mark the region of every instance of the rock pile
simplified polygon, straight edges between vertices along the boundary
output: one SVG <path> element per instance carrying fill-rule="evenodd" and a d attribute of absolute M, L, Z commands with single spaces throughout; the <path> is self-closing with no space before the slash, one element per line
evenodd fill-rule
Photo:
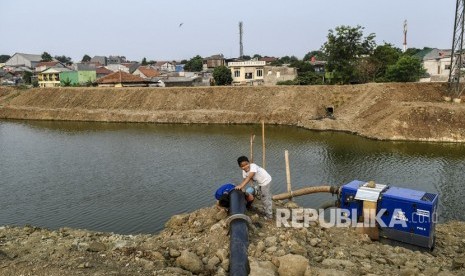
<path fill-rule="evenodd" d="M 53 231 L 29 226 L 21 227 L 0 226 L 0 275 L 227 275 L 229 267 L 229 239 L 226 224 L 227 212 L 216 207 L 211 207 L 198 210 L 189 214 L 176 215 L 167 222 L 163 231 L 157 235 L 122 235 L 64 228 Z M 367 236 L 356 233 L 353 229 L 343 228 L 323 228 L 317 225 L 306 228 L 294 228 L 276 227 L 275 222 L 262 220 L 260 216 L 251 211 L 250 216 L 254 225 L 249 232 L 249 256 L 251 275 L 443 275 L 465 275 L 465 222 L 451 222 L 437 226 L 436 248 L 432 251 L 409 248 L 402 244 L 392 245 L 385 242 L 372 242 Z"/>

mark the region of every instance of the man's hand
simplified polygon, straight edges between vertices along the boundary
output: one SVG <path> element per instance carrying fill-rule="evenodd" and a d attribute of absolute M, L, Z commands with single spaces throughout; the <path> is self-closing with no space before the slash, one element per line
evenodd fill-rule
<path fill-rule="evenodd" d="M 242 190 L 243 186 L 239 185 L 235 187 L 235 190 Z"/>

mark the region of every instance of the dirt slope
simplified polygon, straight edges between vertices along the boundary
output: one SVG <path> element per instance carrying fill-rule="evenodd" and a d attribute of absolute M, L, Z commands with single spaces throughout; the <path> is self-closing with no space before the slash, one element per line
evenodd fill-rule
<path fill-rule="evenodd" d="M 465 104 L 450 103 L 443 100 L 447 90 L 447 84 L 425 83 L 395 84 L 371 84 L 347 86 L 285 86 L 263 87 L 213 87 L 191 88 L 61 88 L 18 90 L 7 88 L 0 88 L 0 118 L 54 120 L 106 121 L 115 122 L 204 123 L 258 123 L 262 120 L 269 124 L 278 124 L 293 125 L 311 129 L 348 131 L 368 137 L 379 139 L 440 141 L 465 141 Z M 334 107 L 334 118 L 325 118 L 327 107 Z"/>

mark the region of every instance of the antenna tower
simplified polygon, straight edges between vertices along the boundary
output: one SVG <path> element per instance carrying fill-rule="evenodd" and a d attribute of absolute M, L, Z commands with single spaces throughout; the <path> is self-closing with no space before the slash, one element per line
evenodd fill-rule
<path fill-rule="evenodd" d="M 243 21 L 239 22 L 239 27 L 240 43 L 240 58 L 244 57 L 243 56 L 243 38 L 242 40 L 243 36 L 243 22 L 241 22 Z"/>
<path fill-rule="evenodd" d="M 404 23 L 403 28 L 404 26 L 403 31 L 404 35 L 403 50 L 404 54 L 407 50 L 407 30 L 408 26 L 407 24 L 407 20 L 405 20 Z"/>
<path fill-rule="evenodd" d="M 460 82 L 462 75 L 461 69 L 463 65 L 464 32 L 465 16 L 465 0 L 456 0 L 456 7 L 454 29 L 452 46 L 451 57 L 451 64 L 449 76 L 449 92 L 453 98 L 454 97 L 459 98 L 463 91 L 463 86 Z"/>

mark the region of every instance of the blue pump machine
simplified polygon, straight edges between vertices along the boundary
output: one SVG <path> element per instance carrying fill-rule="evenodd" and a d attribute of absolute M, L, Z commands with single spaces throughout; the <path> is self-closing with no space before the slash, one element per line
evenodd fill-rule
<path fill-rule="evenodd" d="M 391 187 L 387 185 L 375 184 L 375 187 L 370 187 L 367 182 L 355 180 L 342 186 L 339 198 L 339 207 L 350 211 L 348 215 L 350 219 L 360 221 L 363 217 L 363 201 L 377 202 L 377 209 L 379 234 L 382 237 L 432 249 L 434 247 L 435 235 L 435 228 L 437 217 L 438 195 L 434 194 L 405 188 Z"/>

